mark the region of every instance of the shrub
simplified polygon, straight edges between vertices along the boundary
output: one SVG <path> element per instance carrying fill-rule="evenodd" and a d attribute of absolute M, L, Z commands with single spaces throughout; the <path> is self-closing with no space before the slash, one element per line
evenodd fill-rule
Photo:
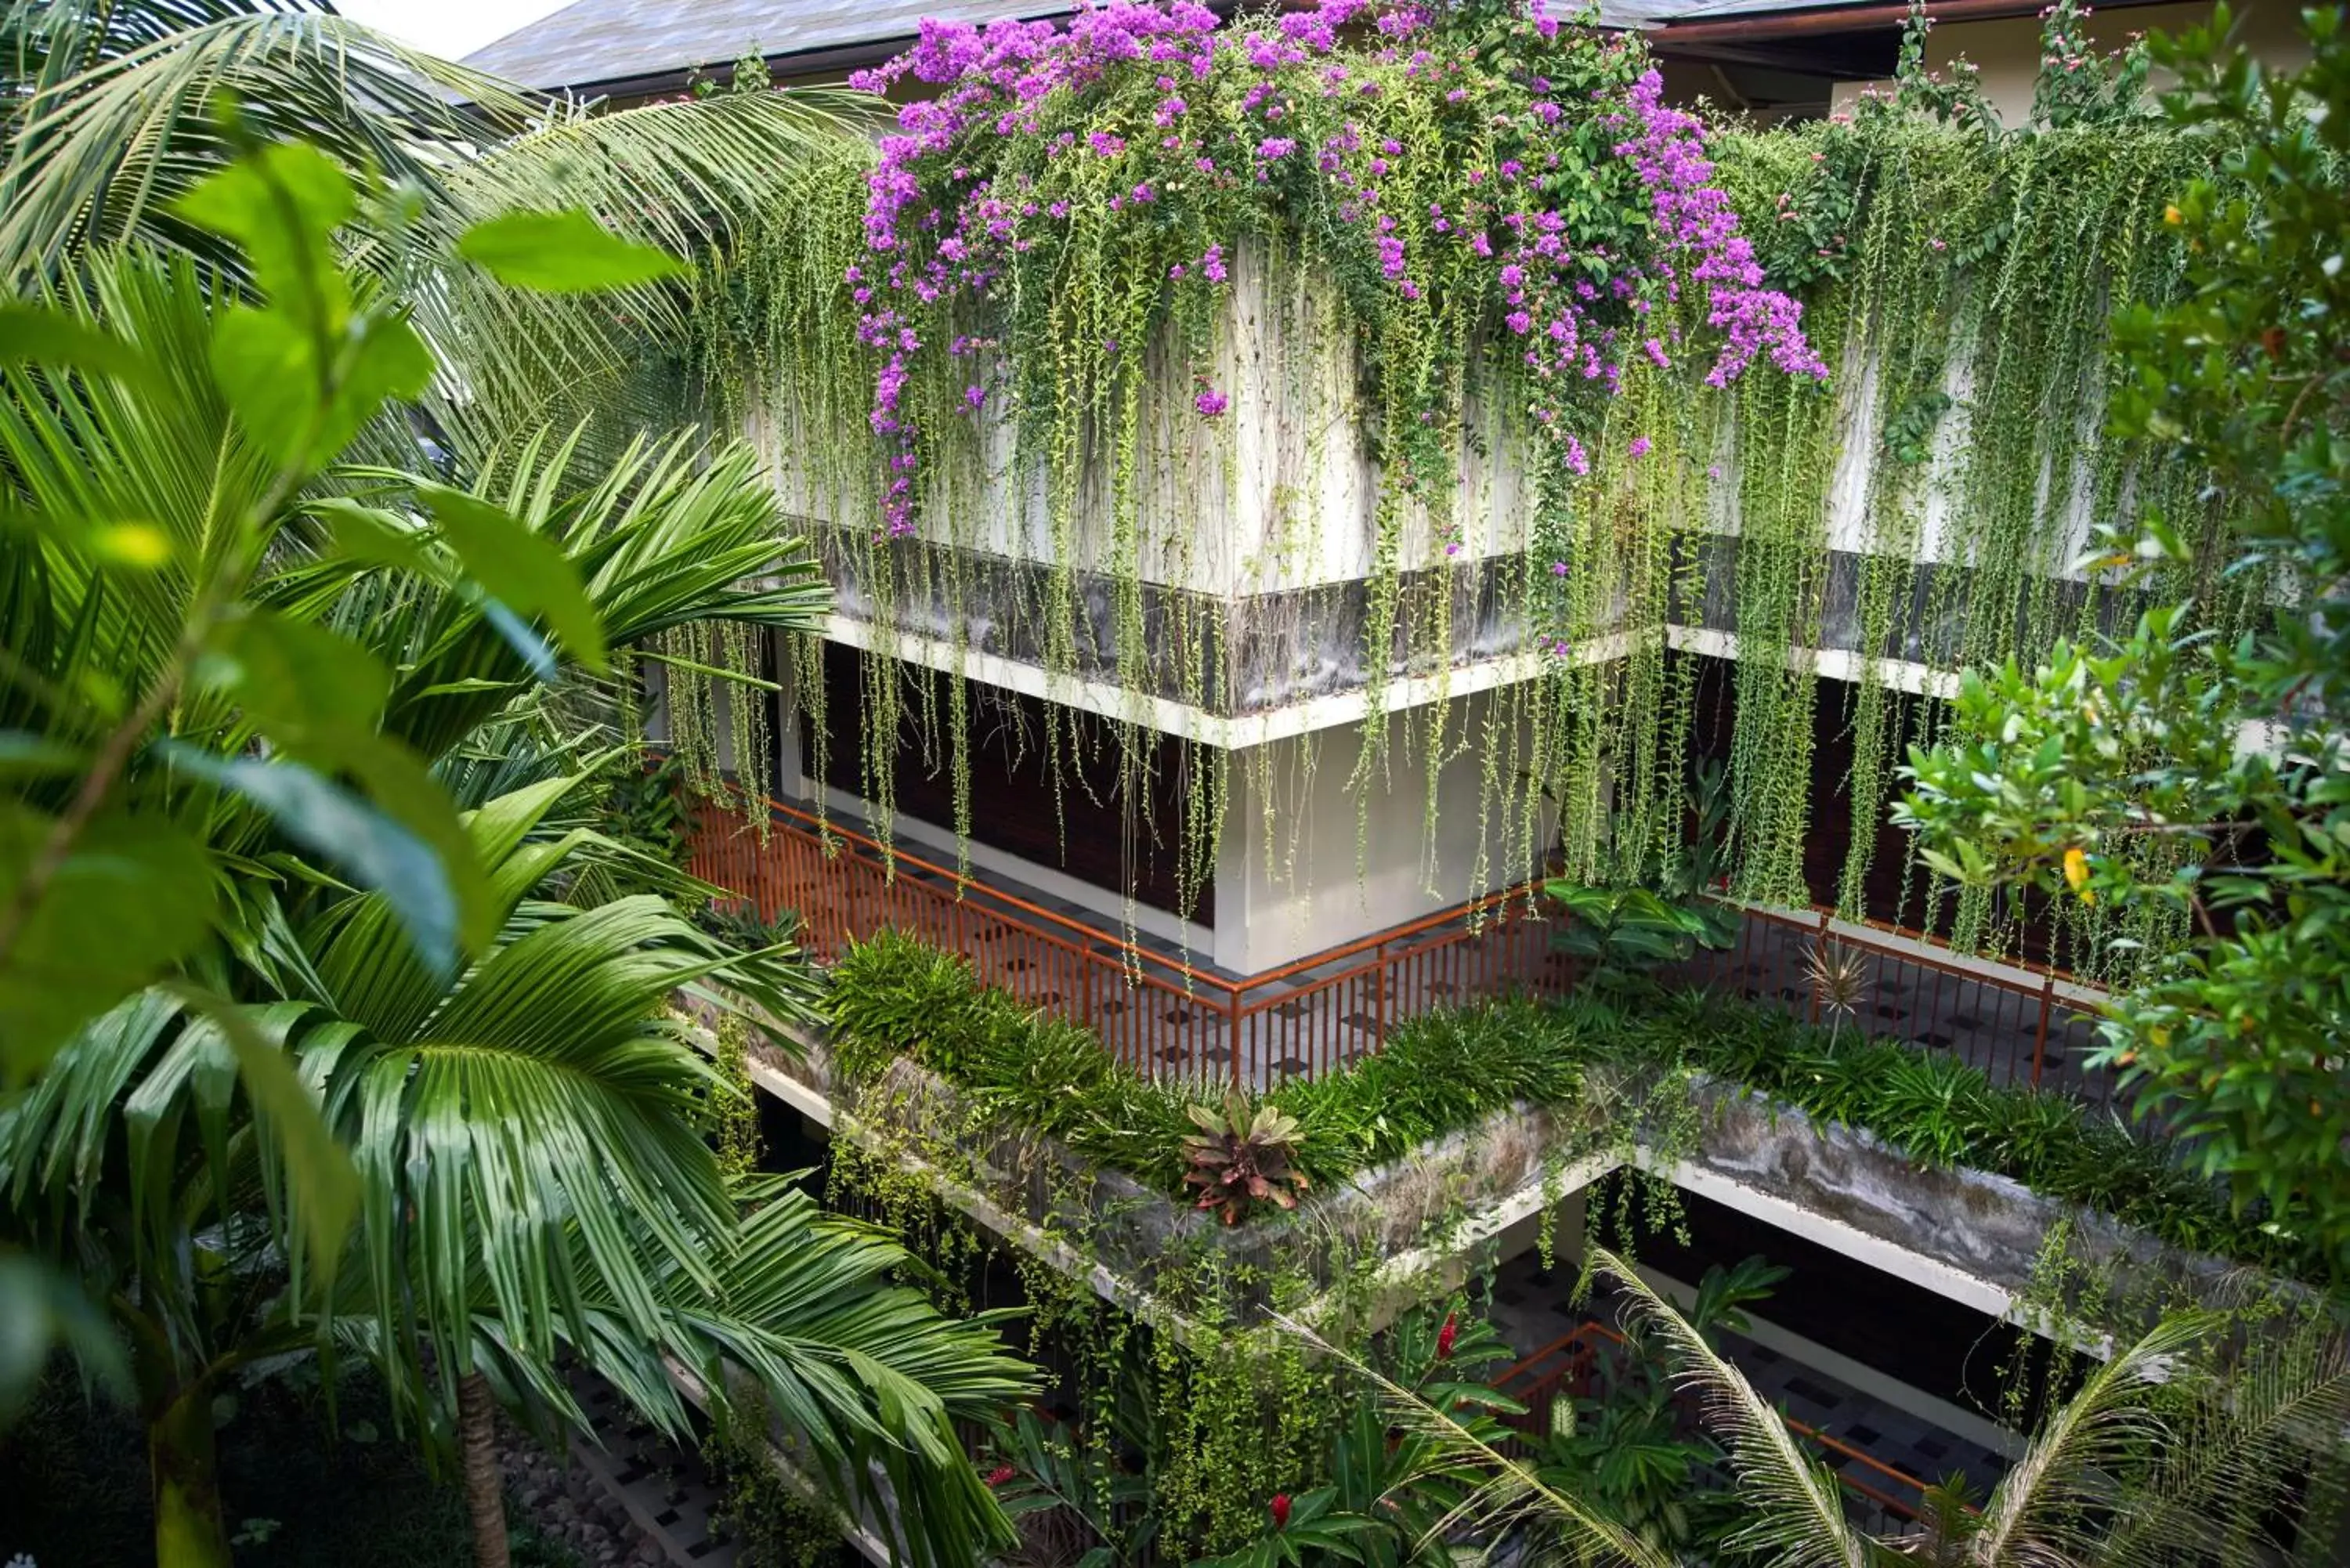
<path fill-rule="evenodd" d="M 1261 1102 L 1290 1119 L 1284 1168 L 1326 1189 L 1515 1104 L 1571 1104 L 1596 1063 L 1643 1072 L 1683 1065 L 1799 1109 L 1816 1120 L 1867 1130 L 1922 1166 L 1964 1166 L 2009 1177 L 2048 1197 L 2099 1210 L 2177 1245 L 2305 1272 L 2313 1265 L 2250 1215 L 2231 1211 L 2220 1189 L 2181 1166 L 2171 1145 L 2133 1134 L 2114 1116 L 2057 1094 L 1998 1085 L 1958 1057 L 1830 1029 L 1718 993 L 1691 992 L 1609 999 L 1583 994 L 1559 1002 L 1505 1000 L 1419 1016 L 1396 1028 L 1385 1050 L 1344 1072 L 1280 1086 Z M 987 1111 L 1060 1139 L 1081 1158 L 1125 1170 L 1170 1197 L 1186 1196 L 1191 1099 L 1120 1065 L 1084 1027 L 1047 1017 L 1002 990 L 980 985 L 966 961 L 888 931 L 853 948 L 835 971 L 833 1037 L 837 1059 L 852 1082 L 871 1082 L 894 1056 L 906 1054 L 959 1085 Z M 1240 1107 L 1253 1118 L 1260 1101 L 1243 1096 Z"/>

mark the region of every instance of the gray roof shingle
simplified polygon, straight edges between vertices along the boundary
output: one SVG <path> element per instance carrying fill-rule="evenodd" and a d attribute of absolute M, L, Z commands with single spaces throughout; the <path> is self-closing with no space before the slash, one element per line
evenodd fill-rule
<path fill-rule="evenodd" d="M 1066 15 L 1066 0 L 577 0 L 572 4 L 473 53 L 465 63 L 533 88 L 603 88 L 676 76 L 695 68 L 725 66 L 754 47 L 763 56 L 822 56 L 837 51 L 875 52 L 869 47 L 911 39 L 924 16 L 943 16 L 981 22 L 1009 16 L 1031 18 Z M 1615 26 L 1647 26 L 1681 17 L 1720 17 L 1759 10 L 1852 4 L 1860 0 L 1603 0 L 1602 19 Z"/>
<path fill-rule="evenodd" d="M 728 64 L 753 49 L 767 57 L 810 54 L 913 38 L 921 17 L 946 15 L 982 22 L 1005 16 L 1035 17 L 1065 14 L 1070 7 L 1055 0 L 574 0 L 572 4 L 467 56 L 466 64 L 532 88 L 589 87 Z"/>

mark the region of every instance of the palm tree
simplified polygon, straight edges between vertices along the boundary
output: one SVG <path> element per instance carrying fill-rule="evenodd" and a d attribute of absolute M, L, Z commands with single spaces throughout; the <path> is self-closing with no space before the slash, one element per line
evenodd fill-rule
<path fill-rule="evenodd" d="M 2212 1562 L 2332 1563 L 2331 1539 L 2301 1550 L 2271 1533 L 2300 1476 L 2338 1489 L 2350 1423 L 2350 1354 L 2338 1322 L 2320 1309 L 2288 1334 L 2264 1314 L 2263 1333 L 2240 1344 L 2222 1334 L 2223 1315 L 2199 1311 L 2168 1314 L 2135 1343 L 2116 1348 L 2042 1425 L 2026 1451 L 1977 1510 L 1956 1485 L 1929 1488 L 1918 1529 L 1875 1538 L 1847 1520 L 1834 1473 L 1806 1452 L 1779 1414 L 1706 1338 L 1614 1253 L 1595 1251 L 1594 1269 L 1627 1295 L 1628 1314 L 1668 1348 L 1682 1387 L 1697 1397 L 1705 1426 L 1727 1453 L 1747 1522 L 1719 1548 L 1732 1560 L 1780 1568 L 1867 1568 L 1924 1561 L 1950 1568 L 2171 1568 Z M 1490 1478 L 1480 1495 L 1443 1521 L 1444 1531 L 1511 1532 L 1534 1554 L 1582 1564 L 1658 1561 L 1653 1551 L 1595 1510 L 1392 1384 L 1380 1385 L 1389 1415 L 1448 1466 L 1473 1460 Z"/>
<path fill-rule="evenodd" d="M 453 980 L 433 976 L 404 940 L 381 894 L 343 893 L 295 914 L 269 900 L 248 962 L 286 999 L 254 1006 L 250 1026 L 286 1049 L 358 1163 L 364 1198 L 358 1231 L 331 1277 L 278 1267 L 279 1241 L 312 1199 L 249 1123 L 269 1113 L 237 1091 L 223 1023 L 160 992 L 134 999 L 76 1038 L 0 1128 L 0 1208 L 16 1233 L 77 1262 L 130 1345 L 153 1474 L 159 1561 L 201 1564 L 228 1560 L 213 1458 L 212 1400 L 227 1380 L 261 1361 L 346 1345 L 383 1370 L 403 1419 L 441 1437 L 483 1423 L 494 1398 L 558 1427 L 586 1427 L 557 1367 L 567 1357 L 610 1378 L 646 1418 L 680 1438 L 691 1431 L 672 1367 L 718 1401 L 754 1391 L 806 1464 L 878 1520 L 896 1498 L 912 1562 L 961 1562 L 1003 1527 L 950 1426 L 1027 1393 L 1033 1382 L 986 1323 L 956 1324 L 887 1278 L 904 1259 L 878 1237 L 818 1216 L 806 1195 L 768 1183 L 732 1194 L 698 1132 L 703 1099 L 726 1088 L 658 1004 L 678 986 L 714 975 L 786 1017 L 806 1011 L 806 979 L 776 955 L 732 953 L 650 894 L 579 909 L 551 898 L 581 857 L 611 848 L 583 829 L 538 839 L 535 825 L 578 780 L 560 778 L 491 802 L 469 824 L 503 905 L 500 939 Z M 503 1508 L 494 1482 L 472 1488 L 480 1562 L 504 1561 Z M 738 1223 L 738 1196 L 759 1205 Z"/>
<path fill-rule="evenodd" d="M 456 826 L 488 939 L 453 968 L 437 967 L 402 929 L 396 888 L 355 892 L 220 775 L 257 760 L 255 736 L 300 741 L 301 723 L 339 722 L 422 766 L 579 658 L 477 590 L 425 511 L 454 494 L 389 468 L 343 468 L 287 488 L 207 372 L 213 282 L 195 263 L 132 253 L 88 259 L 58 288 L 86 323 L 140 355 L 139 377 L 0 369 L 0 462 L 16 507 L 41 519 L 146 518 L 167 543 L 161 568 L 125 575 L 40 535 L 0 537 L 13 639 L 4 721 L 30 732 L 72 735 L 93 720 L 69 701 L 97 670 L 132 692 L 182 673 L 149 741 L 123 752 L 119 794 L 174 824 L 213 867 L 218 937 L 162 987 L 138 993 L 77 1033 L 26 1098 L 0 1114 L 0 1216 L 7 1239 L 78 1274 L 132 1346 L 133 1383 L 150 1436 L 160 1557 L 173 1563 L 224 1561 L 209 1412 L 219 1381 L 264 1358 L 355 1344 L 383 1366 L 418 1426 L 446 1437 L 453 1407 L 478 1434 L 485 1390 L 558 1418 L 575 1415 L 548 1369 L 560 1353 L 610 1370 L 655 1418 L 682 1425 L 646 1353 L 660 1346 L 723 1397 L 730 1367 L 747 1374 L 807 1459 L 854 1501 L 891 1487 L 915 1558 L 957 1562 L 1004 1528 L 947 1434 L 946 1421 L 1025 1386 L 985 1329 L 960 1329 L 879 1284 L 889 1256 L 832 1227 L 792 1231 L 795 1272 L 752 1250 L 786 1220 L 742 1221 L 697 1131 L 711 1070 L 651 1013 L 675 986 L 716 974 L 787 1015 L 806 1004 L 781 955 L 733 952 L 645 895 L 577 909 L 555 898 L 604 846 L 541 829 L 563 779 L 498 798 Z M 601 468 L 570 437 L 536 436 L 492 452 L 466 490 L 575 584 L 598 639 L 622 645 L 713 616 L 786 629 L 813 625 L 827 595 L 747 452 L 686 433 L 633 444 Z M 182 653 L 196 564 L 217 560 L 232 536 L 251 558 L 221 625 L 266 617 L 277 644 L 229 643 L 309 703 L 255 704 L 252 680 L 211 680 Z M 354 1152 L 360 1222 L 348 1244 L 335 1220 L 338 1146 Z M 497 1560 L 503 1521 L 482 1509 L 484 1560 Z M 372 541 L 364 551 L 328 547 L 348 528 Z"/>
<path fill-rule="evenodd" d="M 172 202 L 232 157 L 244 138 L 302 140 L 413 196 L 414 207 L 398 225 L 370 214 L 349 259 L 407 299 L 424 337 L 452 373 L 424 399 L 433 420 L 462 451 L 477 452 L 518 428 L 575 422 L 619 408 L 627 423 L 665 422 L 672 412 L 637 394 L 647 348 L 681 337 L 683 297 L 650 285 L 582 297 L 496 288 L 459 270 L 437 268 L 421 287 L 418 263 L 446 256 L 468 225 L 515 211 L 584 208 L 616 234 L 685 254 L 787 197 L 796 172 L 869 124 L 877 105 L 865 95 L 800 89 L 643 105 L 619 111 L 529 91 L 421 52 L 336 14 L 325 0 L 0 0 L 0 124 L 10 135 L 0 173 L 0 277 L 17 289 L 70 269 L 92 252 L 135 240 L 241 276 L 241 257 L 173 213 Z M 223 128 L 217 108 L 232 94 L 246 121 L 241 130 Z"/>

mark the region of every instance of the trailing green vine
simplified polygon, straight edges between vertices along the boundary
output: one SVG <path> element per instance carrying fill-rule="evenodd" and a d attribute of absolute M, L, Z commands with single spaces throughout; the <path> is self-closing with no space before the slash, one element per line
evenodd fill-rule
<path fill-rule="evenodd" d="M 1464 893 L 1519 876 L 1553 853 L 1577 879 L 1607 880 L 1679 840 L 1707 636 L 1732 637 L 1733 890 L 1768 902 L 1810 902 L 1802 847 L 1822 824 L 1814 742 L 1823 649 L 1852 680 L 1849 851 L 1820 891 L 1849 916 L 1870 911 L 1889 768 L 1940 724 L 1941 670 L 2019 657 L 2133 609 L 2071 560 L 2088 520 L 2159 496 L 2170 514 L 2221 529 L 2191 475 L 2101 436 L 2109 311 L 2177 289 L 2180 256 L 2158 219 L 2168 192 L 2224 151 L 2138 113 L 2137 53 L 2094 60 L 2064 5 L 2046 23 L 2066 58 L 2031 126 L 2000 132 L 1964 84 L 1929 79 L 1913 28 L 1897 86 L 1837 121 L 1705 135 L 1702 158 L 1770 282 L 1794 294 L 1833 381 L 1770 369 L 1712 389 L 1699 292 L 1646 294 L 1660 246 L 1637 149 L 1685 134 L 1638 87 L 1638 50 L 1482 7 L 1440 11 L 1422 47 L 1275 26 L 1221 32 L 1180 9 L 1115 8 L 1140 53 L 1063 70 L 1110 35 L 1023 29 L 1017 47 L 946 28 L 901 66 L 946 87 L 878 167 L 854 151 L 791 189 L 771 224 L 706 268 L 692 362 L 721 409 L 765 440 L 788 509 L 813 520 L 863 650 L 861 790 L 886 839 L 901 746 L 952 777 L 956 832 L 969 835 L 973 712 L 962 680 L 984 655 L 1041 669 L 1055 810 L 1090 757 L 1107 758 L 1128 812 L 1148 815 L 1155 700 L 1188 711 L 1180 820 L 1132 829 L 1170 846 L 1187 909 L 1207 885 L 1241 797 L 1274 881 L 1295 883 L 1318 742 L 1252 744 L 1246 721 L 1339 686 L 1367 712 L 1347 779 L 1358 808 L 1414 774 L 1424 794 L 1423 861 L 1433 857 L 1441 768 L 1473 749 L 1478 841 L 1475 863 L 1448 873 Z M 1581 247 L 1651 259 L 1623 273 L 1658 354 L 1594 305 L 1608 396 L 1558 397 L 1516 354 L 1515 316 L 1498 244 L 1502 165 L 1575 147 L 1591 213 Z M 2176 939 L 2154 925 L 2117 950 L 2095 909 L 2055 916 L 2060 961 L 2100 974 Z M 1970 946 L 2012 948 L 2024 909 L 1979 897 L 1933 902 L 1934 922 Z M 1014 66 L 1045 84 L 1003 137 L 983 123 Z M 2238 628 L 2258 585 L 2199 584 L 2212 628 Z M 1516 659 L 1496 691 L 1454 696 L 1460 670 Z M 1608 110 L 1515 130 L 1593 90 Z M 822 699 L 802 657 L 801 701 Z"/>

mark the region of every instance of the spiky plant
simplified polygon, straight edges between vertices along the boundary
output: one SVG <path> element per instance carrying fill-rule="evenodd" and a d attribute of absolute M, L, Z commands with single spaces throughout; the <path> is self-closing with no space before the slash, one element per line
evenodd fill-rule
<path fill-rule="evenodd" d="M 1257 1202 L 1271 1202 L 1284 1210 L 1295 1208 L 1295 1192 L 1309 1188 L 1309 1179 L 1293 1162 L 1301 1128 L 1296 1119 L 1267 1103 L 1252 1108 L 1243 1096 L 1229 1094 L 1222 1107 L 1191 1106 L 1188 1114 L 1201 1131 L 1186 1136 L 1185 1146 L 1190 1167 L 1184 1183 L 1201 1188 L 1197 1208 L 1218 1210 L 1225 1225 L 1235 1224 Z"/>
<path fill-rule="evenodd" d="M 1830 1048 L 1834 1049 L 1843 1021 L 1855 1016 L 1868 990 L 1866 955 L 1859 950 L 1824 938 L 1812 947 L 1804 961 L 1805 978 L 1820 1013 L 1831 1023 Z"/>

